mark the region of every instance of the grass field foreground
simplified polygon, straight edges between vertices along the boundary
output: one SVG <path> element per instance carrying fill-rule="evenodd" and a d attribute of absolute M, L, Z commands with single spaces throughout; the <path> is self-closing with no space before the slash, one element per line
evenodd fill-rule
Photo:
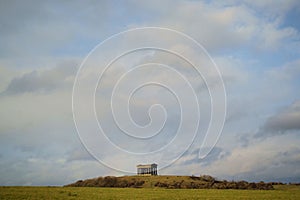
<path fill-rule="evenodd" d="M 276 187 L 275 190 L 233 190 L 211 189 L 174 189 L 152 188 L 107 188 L 85 187 L 12 187 L 0 187 L 0 200 L 30 199 L 32 200 L 43 199 L 47 200 L 50 199 L 76 199 L 80 200 L 89 199 L 91 200 L 96 199 L 221 199 L 267 199 L 265 200 L 283 199 L 287 200 L 292 199 L 300 199 L 300 186 L 295 186 L 285 185 Z"/>

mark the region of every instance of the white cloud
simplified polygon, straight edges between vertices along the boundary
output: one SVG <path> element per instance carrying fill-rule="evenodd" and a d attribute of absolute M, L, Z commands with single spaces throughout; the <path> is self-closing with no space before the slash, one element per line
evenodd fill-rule
<path fill-rule="evenodd" d="M 272 78 L 278 80 L 276 81 L 284 82 L 288 82 L 292 81 L 296 79 L 300 76 L 300 60 L 295 60 L 289 62 L 284 65 L 279 67 L 273 68 L 267 72 L 269 77 L 270 75 L 271 77 Z"/>
<path fill-rule="evenodd" d="M 223 176 L 238 176 L 242 177 L 249 174 L 253 174 L 254 177 L 257 178 L 267 172 L 266 174 L 273 174 L 269 177 L 264 177 L 270 180 L 273 179 L 277 179 L 281 178 L 285 176 L 291 176 L 291 173 L 294 173 L 293 176 L 299 177 L 296 163 L 300 163 L 299 156 L 297 159 L 297 153 L 298 155 L 300 150 L 297 144 L 300 140 L 296 138 L 280 137 L 274 137 L 267 141 L 252 141 L 251 144 L 246 147 L 233 149 L 231 152 L 230 156 L 224 158 L 218 161 L 217 161 L 207 168 L 207 171 L 211 173 L 215 172 Z M 275 174 L 269 173 L 277 167 L 280 168 L 280 174 Z M 285 165 L 293 168 L 293 172 L 289 172 L 285 170 Z"/>
<path fill-rule="evenodd" d="M 198 160 L 196 154 L 189 154 L 180 159 L 177 163 L 163 172 L 168 173 L 196 175 L 203 174 L 209 174 L 221 179 L 229 179 L 255 181 L 259 180 L 272 181 L 283 181 L 281 180 L 289 181 L 289 180 L 293 181 L 298 179 L 300 175 L 300 171 L 297 169 L 300 162 L 299 154 L 300 150 L 298 146 L 299 141 L 299 137 L 276 136 L 267 140 L 254 140 L 248 146 L 242 147 L 236 147 L 227 152 L 223 149 L 217 148 L 217 153 L 213 153 L 207 158 L 209 162 L 205 160 Z M 212 159 L 208 158 L 212 155 Z"/>
<path fill-rule="evenodd" d="M 186 1 L 184 2 L 173 2 L 167 7 L 170 9 L 163 9 L 159 3 L 155 2 L 151 5 L 150 10 L 157 13 L 160 18 L 155 21 L 150 23 L 150 25 L 164 26 L 185 32 L 189 34 L 211 51 L 217 50 L 232 49 L 250 47 L 255 51 L 258 49 L 270 51 L 271 50 L 279 50 L 287 42 L 291 42 L 296 39 L 299 39 L 299 33 L 294 27 L 284 27 L 283 22 L 283 16 L 296 5 L 298 5 L 297 1 L 284 2 L 282 7 L 277 5 L 282 3 L 266 2 L 262 3 L 258 2 L 226 2 L 219 3 L 217 2 L 207 3 L 196 1 Z M 275 6 L 278 11 L 274 11 Z M 141 10 L 143 8 L 141 3 Z"/>

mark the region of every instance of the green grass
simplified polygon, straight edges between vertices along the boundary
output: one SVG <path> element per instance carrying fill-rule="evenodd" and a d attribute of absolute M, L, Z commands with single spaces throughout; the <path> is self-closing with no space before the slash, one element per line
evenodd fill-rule
<path fill-rule="evenodd" d="M 174 189 L 152 188 L 106 188 L 84 187 L 7 187 L 0 187 L 0 200 L 17 199 L 64 199 L 68 200 L 75 199 L 81 200 L 86 199 L 94 200 L 92 199 L 234 199 L 265 199 L 269 200 L 278 199 L 282 199 L 286 200 L 291 199 L 300 199 L 300 186 L 276 186 L 274 190 L 232 190 L 210 189 Z"/>

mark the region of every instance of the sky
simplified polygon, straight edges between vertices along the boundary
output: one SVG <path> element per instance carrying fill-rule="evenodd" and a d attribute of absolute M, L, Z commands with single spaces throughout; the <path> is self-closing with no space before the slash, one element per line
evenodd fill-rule
<path fill-rule="evenodd" d="M 111 175 L 130 175 L 135 173 L 137 163 L 158 163 L 159 174 L 198 175 L 208 174 L 221 179 L 234 180 L 300 182 L 300 21 L 300 4 L 298 0 L 281 0 L 250 1 L 246 0 L 204 1 L 189 0 L 141 1 L 134 0 L 120 1 L 7 1 L 1 0 L 0 5 L 0 180 L 0 185 L 63 185 L 82 179 Z M 141 47 L 153 47 L 135 50 Z"/>

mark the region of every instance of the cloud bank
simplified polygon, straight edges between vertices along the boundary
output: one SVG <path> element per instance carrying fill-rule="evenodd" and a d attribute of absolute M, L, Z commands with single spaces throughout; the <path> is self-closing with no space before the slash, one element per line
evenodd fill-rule
<path fill-rule="evenodd" d="M 96 95 L 98 118 L 107 119 L 106 128 L 112 132 L 111 138 L 117 137 L 120 132 L 114 129 L 106 114 L 110 109 L 104 102 L 110 98 L 108 90 L 113 87 L 114 80 L 131 67 L 128 63 L 155 62 L 163 61 L 181 70 L 197 89 L 202 115 L 199 133 L 189 150 L 171 166 L 160 171 L 161 174 L 178 174 L 191 175 L 208 174 L 222 178 L 253 181 L 300 181 L 299 163 L 300 104 L 299 88 L 300 82 L 300 44 L 299 23 L 294 16 L 300 16 L 300 5 L 297 0 L 281 1 L 192 1 L 154 1 L 144 2 L 131 0 L 122 2 L 110 1 L 67 2 L 63 3 L 55 1 L 6 1 L 0 3 L 0 112 L 0 176 L 0 185 L 61 185 L 82 179 L 104 175 L 124 175 L 124 172 L 111 169 L 99 163 L 86 150 L 78 137 L 73 120 L 72 111 L 72 89 L 76 74 L 81 62 L 91 49 L 111 35 L 130 28 L 149 26 L 160 26 L 177 30 L 189 34 L 206 48 L 218 66 L 223 77 L 227 93 L 227 118 L 221 137 L 212 152 L 204 159 L 198 159 L 198 151 L 208 126 L 210 107 L 207 90 L 203 81 L 197 77 L 187 64 L 161 52 L 146 51 L 120 60 L 108 73 L 101 86 L 101 92 Z M 163 139 L 171 139 L 179 121 L 177 104 L 173 97 L 166 91 L 152 87 L 145 91 L 139 91 L 130 103 L 131 114 L 137 125 L 149 124 L 148 107 L 154 103 L 165 103 L 168 113 L 168 123 L 164 130 Z M 107 155 L 107 159 L 117 160 L 119 164 L 133 170 L 138 161 L 131 161 L 120 155 Z M 180 87 L 180 82 L 154 70 L 151 74 L 160 80 L 168 79 Z M 148 143 L 136 145 L 125 139 L 118 142 L 126 148 L 143 148 Z M 193 51 L 177 44 L 173 49 L 180 48 L 193 57 Z M 107 154 L 107 149 L 103 148 L 101 141 L 95 141 L 95 145 L 99 145 L 99 151 Z M 137 42 L 140 38 L 127 38 L 129 42 Z M 135 80 L 143 79 L 147 74 L 140 74 Z M 155 162 L 161 158 L 149 158 L 148 162 Z M 174 152 L 165 152 L 171 160 Z M 124 83 L 124 87 L 130 85 L 130 81 Z M 95 76 L 92 71 L 86 76 Z M 109 53 L 115 49 L 106 49 Z M 125 98 L 121 95 L 117 98 Z"/>

